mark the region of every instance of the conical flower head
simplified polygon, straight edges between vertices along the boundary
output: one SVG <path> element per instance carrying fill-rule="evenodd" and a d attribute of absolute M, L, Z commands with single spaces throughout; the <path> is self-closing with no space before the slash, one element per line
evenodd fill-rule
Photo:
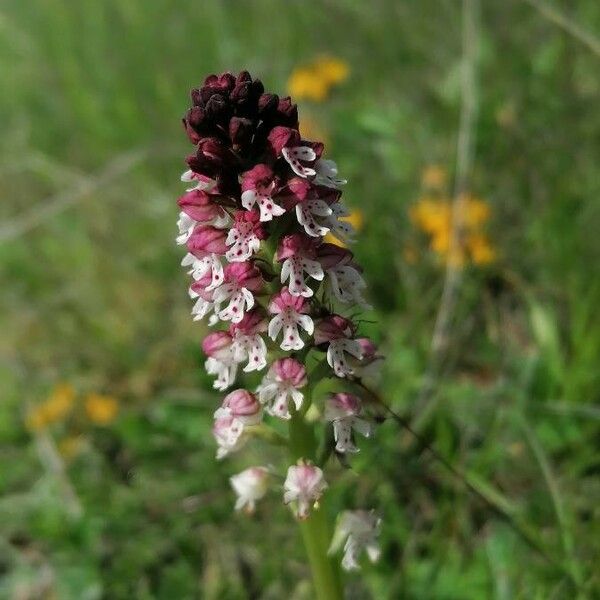
<path fill-rule="evenodd" d="M 336 453 L 356 453 L 355 434 L 370 435 L 371 425 L 363 416 L 360 399 L 342 390 L 324 400 L 305 397 L 306 389 L 313 389 L 321 377 L 337 378 L 337 386 L 363 376 L 365 366 L 379 359 L 370 341 L 357 336 L 357 325 L 348 317 L 364 306 L 362 271 L 349 250 L 323 241 L 326 233 L 348 244 L 353 234 L 342 199 L 342 180 L 335 163 L 324 156 L 324 143 L 303 138 L 299 130 L 297 106 L 289 99 L 265 91 L 262 83 L 244 72 L 211 75 L 191 93 L 192 103 L 182 122 L 195 151 L 187 158 L 188 170 L 182 175 L 187 191 L 179 200 L 177 243 L 189 250 L 181 262 L 192 279 L 189 289 L 194 320 L 205 319 L 216 328 L 202 342 L 206 372 L 214 377 L 213 387 L 219 391 L 231 390 L 245 373 L 264 372 L 254 393 L 242 387 L 228 393 L 214 414 L 213 432 L 219 459 L 243 449 L 249 438 L 280 439 L 270 428 L 271 417 L 290 419 L 292 428 L 305 417 L 311 402 L 321 402 L 327 427 L 333 427 Z M 327 487 L 322 469 L 303 459 L 288 469 L 284 484 L 284 502 L 291 503 L 298 518 L 306 518 Z M 251 467 L 231 477 L 237 508 L 251 511 L 266 491 L 268 475 L 266 467 Z M 353 566 L 366 534 L 347 516 L 345 565 Z M 307 368 L 325 350 L 327 359 L 309 372 Z M 267 422 L 262 425 L 263 408 Z"/>

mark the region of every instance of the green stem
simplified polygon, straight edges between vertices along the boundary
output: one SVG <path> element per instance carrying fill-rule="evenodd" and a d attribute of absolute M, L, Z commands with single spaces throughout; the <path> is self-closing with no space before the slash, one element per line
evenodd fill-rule
<path fill-rule="evenodd" d="M 320 508 L 311 511 L 308 518 L 299 522 L 300 527 L 311 569 L 316 596 L 320 600 L 343 600 L 343 592 L 338 564 L 327 553 L 332 534 L 331 527 L 327 520 L 325 506 L 322 501 Z M 316 458 L 317 446 L 313 427 L 305 421 L 301 414 L 293 413 L 289 427 L 291 456 L 294 461 L 303 458 L 314 462 Z"/>
<path fill-rule="evenodd" d="M 337 566 L 332 563 L 332 559 L 326 554 L 329 542 L 329 530 L 324 511 L 322 506 L 319 510 L 313 511 L 307 519 L 299 523 L 311 568 L 316 596 L 319 600 L 343 600 L 343 595 L 341 583 Z"/>

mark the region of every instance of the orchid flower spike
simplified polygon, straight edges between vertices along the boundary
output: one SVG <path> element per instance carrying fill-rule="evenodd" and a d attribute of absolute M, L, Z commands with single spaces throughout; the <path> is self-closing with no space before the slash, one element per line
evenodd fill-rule
<path fill-rule="evenodd" d="M 184 130 L 193 146 L 181 179 L 186 187 L 178 201 L 176 243 L 187 249 L 181 263 L 190 277 L 188 288 L 194 321 L 204 321 L 212 328 L 201 344 L 205 358 L 204 367 L 218 393 L 230 390 L 214 412 L 213 435 L 219 460 L 236 453 L 244 458 L 249 439 L 276 443 L 279 449 L 287 446 L 286 461 L 281 469 L 253 466 L 229 477 L 236 498 L 235 509 L 252 512 L 272 481 L 283 480 L 283 500 L 310 529 L 311 515 L 328 487 L 324 472 L 331 449 L 349 456 L 358 452 L 355 435 L 370 436 L 374 427 L 363 415 L 361 399 L 349 392 L 379 365 L 382 358 L 372 341 L 360 335 L 356 315 L 366 307 L 367 284 L 355 255 L 345 247 L 356 234 L 345 218 L 349 213 L 341 195 L 346 180 L 338 174 L 338 165 L 325 155 L 324 143 L 301 136 L 297 108 L 291 99 L 265 91 L 263 84 L 245 71 L 208 76 L 191 94 L 191 105 L 183 119 Z M 366 510 L 343 512 L 330 551 L 344 546 L 343 568 L 355 569 L 363 549 L 373 561 L 378 555 L 377 537 L 380 520 Z M 313 410 L 313 389 L 325 377 L 336 391 Z M 329 541 L 319 531 L 311 543 L 321 549 L 322 559 L 331 569 L 326 553 Z M 252 393 L 238 380 L 254 373 Z M 341 243 L 324 242 L 327 234 Z M 282 435 L 283 420 L 290 434 Z M 333 428 L 333 442 L 329 439 L 328 428 Z"/>

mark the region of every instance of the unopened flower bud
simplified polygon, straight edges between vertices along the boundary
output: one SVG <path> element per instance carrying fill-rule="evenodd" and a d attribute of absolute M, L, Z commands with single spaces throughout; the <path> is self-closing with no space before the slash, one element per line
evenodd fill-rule
<path fill-rule="evenodd" d="M 298 361 L 292 358 L 283 358 L 275 361 L 272 368 L 275 375 L 279 381 L 290 383 L 292 385 L 297 388 L 303 387 L 307 383 L 305 367 Z"/>
<path fill-rule="evenodd" d="M 211 177 L 218 174 L 224 168 L 226 168 L 233 163 L 234 159 L 229 149 L 225 146 L 223 142 L 217 138 L 211 137 L 207 138 L 203 138 L 198 142 L 196 153 L 188 157 L 187 162 L 190 168 L 195 172 L 202 173 L 207 176 Z"/>
<path fill-rule="evenodd" d="M 354 325 L 350 320 L 336 314 L 319 320 L 316 324 L 315 329 L 315 343 L 316 345 L 351 336 L 354 330 Z"/>
<path fill-rule="evenodd" d="M 228 394 L 224 399 L 220 408 L 216 411 L 215 415 L 228 414 L 237 418 L 253 418 L 260 414 L 261 408 L 259 403 L 255 395 L 243 389 L 238 389 Z"/>
<path fill-rule="evenodd" d="M 298 129 L 298 112 L 297 105 L 293 103 L 290 97 L 283 97 L 285 98 L 280 98 L 277 109 L 279 122 L 283 125 L 294 129 Z"/>
<path fill-rule="evenodd" d="M 233 117 L 229 123 L 229 136 L 234 148 L 238 148 L 249 143 L 251 141 L 254 130 L 254 123 L 249 119 L 238 117 Z"/>
<path fill-rule="evenodd" d="M 351 251 L 336 244 L 324 243 L 318 247 L 317 254 L 317 259 L 325 270 L 340 266 L 344 266 L 350 264 L 353 259 L 353 255 Z"/>
<path fill-rule="evenodd" d="M 227 250 L 226 239 L 226 231 L 210 226 L 202 226 L 196 228 L 188 240 L 187 245 L 188 251 L 196 256 L 201 257 L 208 253 L 213 253 L 219 255 L 225 254 Z"/>
<path fill-rule="evenodd" d="M 219 331 L 208 334 L 204 339 L 202 343 L 202 349 L 207 356 L 216 358 L 223 355 L 223 351 L 230 348 L 232 341 L 232 336 L 227 332 L 223 331 Z"/>
<path fill-rule="evenodd" d="M 264 313 L 261 309 L 253 309 L 245 314 L 243 319 L 238 323 L 232 324 L 230 328 L 230 333 L 240 332 L 247 336 L 266 331 L 267 327 L 266 315 Z"/>
<path fill-rule="evenodd" d="M 284 147 L 295 147 L 299 145 L 301 140 L 299 132 L 295 129 L 290 129 L 292 128 L 278 126 L 272 129 L 268 137 L 268 142 L 274 157 L 280 157 Z"/>
<path fill-rule="evenodd" d="M 200 223 L 208 223 L 216 219 L 225 217 L 224 209 L 213 202 L 214 197 L 202 190 L 194 189 L 185 194 L 179 199 L 178 203 L 183 212 L 196 221 Z"/>

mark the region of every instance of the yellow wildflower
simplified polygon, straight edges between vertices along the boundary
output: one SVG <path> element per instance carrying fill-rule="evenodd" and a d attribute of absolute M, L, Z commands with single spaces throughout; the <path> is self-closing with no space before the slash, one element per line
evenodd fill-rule
<path fill-rule="evenodd" d="M 325 100 L 329 91 L 329 85 L 326 80 L 320 77 L 313 69 L 302 67 L 294 70 L 288 79 L 287 88 L 289 94 L 296 100 L 300 100 L 305 99 L 317 102 L 321 102 Z"/>
<path fill-rule="evenodd" d="M 69 384 L 61 384 L 56 386 L 50 396 L 45 403 L 45 407 L 48 418 L 52 421 L 56 421 L 61 419 L 71 410 L 75 397 L 75 389 Z"/>
<path fill-rule="evenodd" d="M 482 200 L 468 194 L 460 196 L 459 203 L 460 201 L 459 209 L 461 211 L 461 216 L 465 227 L 474 229 L 483 225 L 489 220 L 490 214 L 489 204 Z"/>
<path fill-rule="evenodd" d="M 483 265 L 488 264 L 494 261 L 496 257 L 496 253 L 489 240 L 484 234 L 474 234 L 467 238 L 466 243 L 472 259 L 475 264 Z"/>
<path fill-rule="evenodd" d="M 341 220 L 345 221 L 351 225 L 357 232 L 363 229 L 364 223 L 364 216 L 363 212 L 357 209 L 352 211 L 347 217 L 341 217 Z"/>
<path fill-rule="evenodd" d="M 447 171 L 442 165 L 433 164 L 425 167 L 422 172 L 421 177 L 421 181 L 424 188 L 435 191 L 441 191 L 445 189 L 447 184 Z"/>
<path fill-rule="evenodd" d="M 409 216 L 414 225 L 429 235 L 429 245 L 432 251 L 449 263 L 460 267 L 469 259 L 475 264 L 484 265 L 494 261 L 496 254 L 489 240 L 482 229 L 490 217 L 490 208 L 487 202 L 473 196 L 466 194 L 458 199 L 457 208 L 462 227 L 461 240 L 452 248 L 451 238 L 452 232 L 452 205 L 449 199 L 445 198 L 435 199 L 428 196 L 422 196 L 409 210 Z"/>
<path fill-rule="evenodd" d="M 118 411 L 118 401 L 112 396 L 90 393 L 85 400 L 85 408 L 88 418 L 94 423 L 100 425 L 106 425 L 113 421 Z"/>
<path fill-rule="evenodd" d="M 350 224 L 357 231 L 362 230 L 364 223 L 364 215 L 362 211 L 358 210 L 354 210 L 346 217 L 340 217 L 340 220 L 344 221 Z M 326 242 L 335 244 L 341 247 L 346 247 L 346 244 L 345 244 L 336 238 L 330 233 L 325 235 L 324 240 Z"/>
<path fill-rule="evenodd" d="M 71 409 L 75 398 L 75 389 L 69 384 L 58 384 L 52 391 L 48 398 L 42 403 L 30 410 L 26 418 L 26 424 L 27 428 L 33 431 L 38 431 L 48 426 L 65 418 Z"/>
<path fill-rule="evenodd" d="M 445 255 L 449 252 L 451 243 L 450 228 L 440 229 L 439 231 L 433 232 L 430 241 L 430 248 L 438 254 Z"/>
<path fill-rule="evenodd" d="M 342 82 L 347 79 L 349 72 L 348 64 L 343 61 L 334 57 L 323 56 L 315 59 L 312 63 L 295 68 L 288 79 L 287 86 L 288 93 L 296 100 L 311 100 L 317 102 L 321 102 L 325 100 L 329 94 L 332 87 Z"/>
<path fill-rule="evenodd" d="M 79 453 L 81 449 L 83 444 L 83 440 L 81 436 L 75 435 L 69 435 L 59 441 L 58 445 L 58 449 L 60 453 L 64 458 L 69 459 L 73 458 Z"/>
<path fill-rule="evenodd" d="M 347 63 L 339 58 L 324 55 L 317 58 L 314 63 L 314 69 L 328 84 L 338 84 L 343 82 L 349 77 L 349 67 Z"/>
<path fill-rule="evenodd" d="M 409 215 L 414 225 L 425 232 L 433 235 L 449 230 L 451 221 L 451 210 L 450 203 L 447 199 L 441 200 L 435 200 L 425 196 L 409 209 Z"/>

